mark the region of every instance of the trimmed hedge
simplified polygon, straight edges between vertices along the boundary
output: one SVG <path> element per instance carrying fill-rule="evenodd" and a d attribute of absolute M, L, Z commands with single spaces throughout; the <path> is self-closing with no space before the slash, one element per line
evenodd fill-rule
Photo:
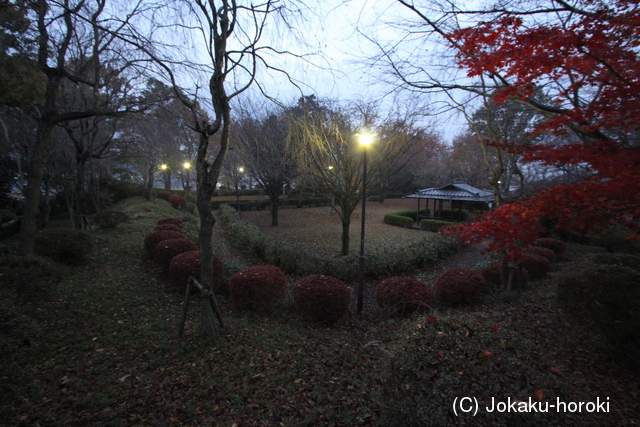
<path fill-rule="evenodd" d="M 317 321 L 334 322 L 348 315 L 351 299 L 351 290 L 345 283 L 338 279 L 327 275 L 310 275 L 299 280 L 293 287 L 293 298 L 297 311 L 304 317 Z"/>
<path fill-rule="evenodd" d="M 182 238 L 168 239 L 159 242 L 154 249 L 153 255 L 157 263 L 161 266 L 163 273 L 167 273 L 169 269 L 171 261 L 175 256 L 185 252 L 197 251 L 198 249 L 197 245 L 191 241 L 183 237 Z"/>
<path fill-rule="evenodd" d="M 250 267 L 235 274 L 231 277 L 229 287 L 231 304 L 236 308 L 259 310 L 264 310 L 269 309 L 283 302 L 286 294 L 287 280 L 283 272 L 278 268 L 274 266 L 264 265 Z"/>
<path fill-rule="evenodd" d="M 200 281 L 201 265 L 201 253 L 197 251 L 184 252 L 173 257 L 170 263 L 168 275 L 168 289 L 172 291 L 176 291 L 183 294 L 186 290 L 188 278 L 191 276 Z M 225 267 L 223 262 L 217 255 L 213 255 L 212 264 L 213 262 L 213 291 L 216 293 L 223 291 L 223 278 L 225 274 Z"/>
<path fill-rule="evenodd" d="M 384 216 L 384 223 L 391 225 L 405 227 L 410 228 L 414 225 L 414 220 L 408 216 L 404 216 L 398 215 L 394 213 L 389 213 Z"/>
<path fill-rule="evenodd" d="M 531 254 L 541 256 L 549 261 L 549 263 L 554 263 L 556 260 L 556 256 L 554 251 L 550 249 L 540 246 L 535 246 L 531 247 L 523 249 L 523 254 Z"/>
<path fill-rule="evenodd" d="M 157 221 L 157 225 L 172 224 L 182 228 L 184 227 L 183 221 L 177 218 L 164 218 Z"/>
<path fill-rule="evenodd" d="M 86 263 L 90 254 L 93 250 L 94 244 L 92 237 L 87 233 L 83 231 L 69 228 L 49 228 L 36 232 L 34 239 L 34 251 L 36 255 L 47 257 L 66 265 L 81 265 Z"/>
<path fill-rule="evenodd" d="M 161 230 L 156 230 L 158 231 L 153 231 L 146 236 L 144 242 L 144 246 L 147 252 L 152 256 L 157 244 L 165 240 L 183 238 L 185 237 L 182 232 Z"/>
<path fill-rule="evenodd" d="M 156 226 L 153 231 L 173 231 L 183 233 L 182 228 L 174 224 L 161 224 Z"/>
<path fill-rule="evenodd" d="M 437 278 L 435 285 L 435 293 L 437 301 L 445 305 L 455 305 L 477 301 L 484 291 L 486 287 L 486 282 L 483 276 L 479 271 L 466 268 L 454 268 L 446 271 Z"/>
<path fill-rule="evenodd" d="M 409 317 L 414 313 L 423 313 L 430 309 L 433 304 L 433 298 L 430 288 L 426 283 L 414 278 L 408 277 L 391 277 L 380 282 L 375 289 L 375 298 L 378 305 L 391 316 L 396 316 Z"/>
<path fill-rule="evenodd" d="M 438 232 L 440 228 L 444 226 L 451 225 L 451 223 L 449 222 L 437 220 L 427 219 L 423 219 L 420 223 L 420 227 L 422 230 L 426 230 L 434 232 Z"/>
<path fill-rule="evenodd" d="M 550 262 L 545 258 L 541 256 L 530 253 L 523 253 L 521 262 L 525 269 L 526 268 L 532 281 L 543 277 L 549 272 L 550 266 Z"/>
<path fill-rule="evenodd" d="M 553 250 L 557 258 L 561 258 L 564 254 L 566 250 L 566 243 L 561 240 L 553 238 L 540 238 L 536 240 L 535 245 L 539 246 Z"/>
<path fill-rule="evenodd" d="M 92 218 L 92 222 L 102 229 L 110 229 L 114 228 L 119 224 L 124 222 L 128 220 L 129 216 L 125 212 L 119 211 L 113 211 L 107 210 L 96 214 Z"/>
<path fill-rule="evenodd" d="M 172 195 L 168 200 L 172 207 L 176 209 L 185 209 L 187 205 L 186 199 L 184 197 L 176 195 Z"/>

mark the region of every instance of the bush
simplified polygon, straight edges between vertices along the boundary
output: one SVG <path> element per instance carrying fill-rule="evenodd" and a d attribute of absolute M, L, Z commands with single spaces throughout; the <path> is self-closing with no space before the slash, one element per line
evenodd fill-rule
<path fill-rule="evenodd" d="M 168 272 L 171 260 L 175 256 L 184 252 L 197 251 L 198 249 L 196 244 L 185 238 L 172 239 L 164 240 L 158 243 L 153 251 L 153 255 L 156 261 L 162 268 L 164 273 Z"/>
<path fill-rule="evenodd" d="M 168 284 L 169 289 L 184 294 L 188 280 L 190 276 L 200 281 L 201 265 L 201 256 L 200 252 L 196 250 L 179 254 L 172 258 L 170 263 L 168 275 Z M 213 255 L 212 264 L 213 262 L 213 292 L 220 293 L 223 289 L 223 284 L 222 279 L 225 274 L 225 267 L 223 262 L 217 255 Z"/>
<path fill-rule="evenodd" d="M 184 238 L 184 236 L 182 232 L 160 230 L 156 231 L 153 231 L 146 236 L 144 242 L 145 249 L 152 256 L 157 244 L 165 240 L 173 239 Z"/>
<path fill-rule="evenodd" d="M 334 322 L 344 317 L 348 314 L 351 300 L 351 290 L 345 283 L 338 279 L 327 275 L 310 275 L 299 280 L 293 287 L 293 298 L 297 311 L 304 317 L 317 321 Z"/>
<path fill-rule="evenodd" d="M 390 212 L 391 215 L 395 215 L 400 216 L 412 218 L 414 222 L 418 221 L 417 213 L 417 209 L 409 209 L 405 210 L 402 210 L 398 211 Z M 430 210 L 425 208 L 421 208 L 419 212 L 420 216 L 429 216 L 430 212 Z"/>
<path fill-rule="evenodd" d="M 62 273 L 59 267 L 49 259 L 37 256 L 31 256 L 12 255 L 0 257 L 0 276 L 4 285 L 13 287 L 18 295 L 30 297 L 38 293 L 46 293 L 53 290 L 62 280 Z"/>
<path fill-rule="evenodd" d="M 444 226 L 451 225 L 451 223 L 449 222 L 436 220 L 426 219 L 425 219 L 420 221 L 420 227 L 422 230 L 426 230 L 434 232 L 438 232 L 440 228 Z"/>
<path fill-rule="evenodd" d="M 469 213 L 466 209 L 459 210 L 455 209 L 455 210 L 445 209 L 438 212 L 438 217 L 442 219 L 458 221 L 465 221 L 469 218 Z"/>
<path fill-rule="evenodd" d="M 435 295 L 438 302 L 447 305 L 454 305 L 476 301 L 484 291 L 486 284 L 481 272 L 467 268 L 454 268 L 446 271 L 437 278 L 435 285 Z"/>
<path fill-rule="evenodd" d="M 619 256 L 615 255 L 609 259 L 605 254 L 585 258 L 584 267 L 577 272 L 557 278 L 558 290 L 558 299 L 561 305 L 583 325 L 585 317 L 590 318 L 614 346 L 618 360 L 632 368 L 639 369 L 638 360 L 640 360 L 640 285 L 640 270 L 636 269 L 640 262 L 640 257 L 627 258 L 621 264 Z M 593 264 L 597 259 L 600 264 Z"/>
<path fill-rule="evenodd" d="M 531 254 L 541 256 L 549 261 L 549 263 L 554 263 L 556 260 L 556 256 L 554 251 L 550 249 L 540 246 L 529 247 L 524 249 L 522 253 L 525 254 Z"/>
<path fill-rule="evenodd" d="M 166 218 L 158 220 L 157 225 L 163 225 L 170 224 L 175 225 L 182 229 L 184 226 L 183 221 L 179 219 L 175 218 Z"/>
<path fill-rule="evenodd" d="M 384 280 L 377 285 L 375 289 L 375 298 L 378 305 L 392 316 L 399 316 L 410 317 L 414 312 L 423 313 L 430 309 L 433 304 L 433 299 L 430 288 L 426 283 L 411 277 L 391 277 Z"/>
<path fill-rule="evenodd" d="M 167 191 L 161 191 L 157 193 L 156 197 L 163 200 L 168 201 L 169 201 L 169 198 L 175 195 Z"/>
<path fill-rule="evenodd" d="M 413 219 L 407 216 L 402 216 L 391 213 L 384 215 L 384 223 L 389 225 L 400 226 L 410 228 L 415 224 Z"/>
<path fill-rule="evenodd" d="M 156 226 L 153 231 L 173 231 L 183 233 L 183 229 L 180 227 L 174 224 L 161 224 Z"/>
<path fill-rule="evenodd" d="M 481 273 L 485 280 L 488 287 L 497 287 L 501 286 L 501 278 L 502 262 L 494 262 L 484 267 L 481 271 Z M 512 287 L 516 287 L 520 283 L 522 287 L 526 287 L 529 280 L 529 274 L 527 269 L 523 267 L 522 268 L 514 267 L 512 281 Z M 522 271 L 522 280 L 519 276 Z"/>
<path fill-rule="evenodd" d="M 547 359 L 530 350 L 531 344 L 523 334 L 504 325 L 497 328 L 490 323 L 482 322 L 460 312 L 455 318 L 430 316 L 406 323 L 400 331 L 400 341 L 392 349 L 394 356 L 385 360 L 379 399 L 381 403 L 380 417 L 377 426 L 448 426 L 452 425 L 503 426 L 578 425 L 603 425 L 592 418 L 598 415 L 583 413 L 567 414 L 550 407 L 559 398 L 564 402 L 588 400 L 587 396 L 576 395 L 576 390 L 584 390 L 575 383 L 580 380 L 574 376 L 557 376 L 550 371 Z M 512 402 L 516 400 L 537 402 L 535 391 L 544 390 L 543 402 L 548 404 L 546 412 L 531 411 L 526 413 L 489 411 L 494 402 Z M 475 398 L 478 406 L 477 413 L 453 412 L 453 405 L 463 397 Z"/>
<path fill-rule="evenodd" d="M 532 281 L 543 277 L 547 274 L 549 270 L 550 262 L 545 258 L 541 256 L 528 253 L 523 253 L 521 263 L 525 269 L 526 268 Z"/>
<path fill-rule="evenodd" d="M 176 209 L 186 209 L 187 204 L 185 198 L 181 196 L 176 195 L 172 195 L 168 200 L 172 207 Z"/>
<path fill-rule="evenodd" d="M 566 244 L 561 240 L 553 238 L 540 238 L 536 240 L 535 245 L 538 246 L 553 250 L 555 254 L 557 259 L 561 258 L 564 254 L 566 250 Z"/>
<path fill-rule="evenodd" d="M 231 277 L 229 286 L 231 303 L 235 308 L 244 308 L 258 310 L 265 310 L 281 303 L 284 299 L 286 292 L 287 280 L 283 272 L 278 268 L 274 266 L 263 265 L 250 267 L 235 274 Z"/>
<path fill-rule="evenodd" d="M 83 231 L 69 228 L 50 228 L 36 232 L 34 239 L 34 251 L 36 255 L 44 256 L 66 265 L 80 265 L 86 263 L 93 248 L 93 240 L 89 234 Z"/>
<path fill-rule="evenodd" d="M 101 228 L 106 229 L 110 229 L 115 228 L 119 224 L 124 222 L 128 220 L 129 216 L 125 212 L 119 211 L 113 211 L 108 210 L 95 214 L 92 218 L 92 222 Z"/>

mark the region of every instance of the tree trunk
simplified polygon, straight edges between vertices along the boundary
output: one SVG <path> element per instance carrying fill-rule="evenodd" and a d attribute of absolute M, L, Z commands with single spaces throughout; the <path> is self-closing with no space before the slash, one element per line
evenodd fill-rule
<path fill-rule="evenodd" d="M 85 198 L 85 179 L 86 159 L 82 156 L 76 159 L 76 174 L 74 194 L 75 204 L 75 213 L 73 217 L 74 227 L 79 230 L 84 230 Z"/>
<path fill-rule="evenodd" d="M 18 240 L 18 251 L 25 255 L 33 255 L 34 235 L 37 230 L 37 218 L 41 193 L 41 188 L 44 172 L 50 151 L 50 140 L 54 123 L 49 121 L 44 121 L 39 124 L 37 132 L 36 143 L 33 149 L 32 161 L 29 166 L 28 180 L 24 193 L 24 204 L 22 222 Z"/>
<path fill-rule="evenodd" d="M 345 256 L 349 254 L 349 249 L 350 241 L 349 243 L 350 216 L 342 216 L 342 225 L 341 248 L 341 254 Z"/>
<path fill-rule="evenodd" d="M 145 191 L 145 198 L 149 201 L 153 202 L 153 191 L 154 177 L 155 165 L 151 164 L 148 169 L 147 173 Z"/>

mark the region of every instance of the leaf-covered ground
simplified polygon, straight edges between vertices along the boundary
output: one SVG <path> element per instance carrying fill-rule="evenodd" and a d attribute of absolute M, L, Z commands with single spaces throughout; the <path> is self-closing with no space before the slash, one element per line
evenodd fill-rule
<path fill-rule="evenodd" d="M 99 244 L 89 266 L 69 268 L 65 279 L 54 293 L 44 300 L 22 301 L 3 288 L 0 303 L 0 424 L 32 426 L 136 425 L 141 426 L 166 425 L 246 426 L 261 425 L 307 426 L 326 425 L 376 425 L 379 419 L 380 391 L 387 359 L 394 353 L 401 321 L 387 320 L 377 313 L 368 288 L 364 317 L 353 317 L 333 326 L 300 321 L 290 303 L 265 315 L 236 311 L 221 299 L 227 330 L 221 342 L 215 345 L 199 333 L 199 308 L 196 301 L 190 308 L 184 340 L 178 340 L 177 332 L 183 296 L 164 292 L 164 281 L 157 266 L 145 257 L 142 240 L 158 218 L 172 213 L 141 203 L 122 207 L 135 217 L 112 231 L 96 230 Z M 601 335 L 582 332 L 555 307 L 552 280 L 543 280 L 521 295 L 510 299 L 489 294 L 484 305 L 467 306 L 458 310 L 523 334 L 530 345 L 520 350 L 529 357 L 547 359 L 548 366 L 577 381 L 590 393 L 610 397 L 612 413 L 604 420 L 611 425 L 632 425 L 640 422 L 640 398 L 637 375 L 615 365 L 603 352 Z M 559 263 L 556 269 L 570 269 L 571 262 Z M 436 314 L 455 314 L 456 310 L 439 309 Z"/>

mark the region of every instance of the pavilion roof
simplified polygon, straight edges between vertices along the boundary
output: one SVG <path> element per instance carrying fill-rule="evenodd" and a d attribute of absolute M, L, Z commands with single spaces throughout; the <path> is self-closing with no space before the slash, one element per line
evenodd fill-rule
<path fill-rule="evenodd" d="M 414 194 L 406 196 L 404 198 L 433 199 L 451 200 L 474 201 L 492 202 L 494 198 L 493 192 L 488 190 L 479 189 L 465 183 L 455 182 L 457 183 L 451 183 L 444 186 L 420 190 Z"/>

